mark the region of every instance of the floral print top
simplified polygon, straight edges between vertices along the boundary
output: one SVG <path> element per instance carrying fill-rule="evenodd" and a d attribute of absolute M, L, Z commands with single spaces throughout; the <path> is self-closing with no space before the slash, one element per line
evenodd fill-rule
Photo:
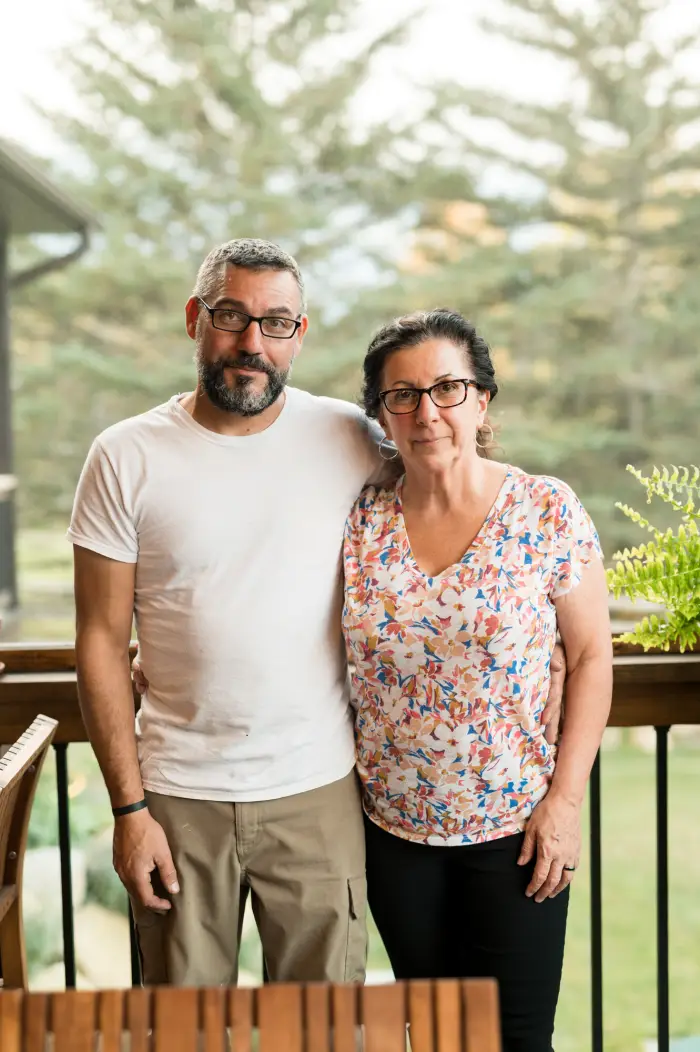
<path fill-rule="evenodd" d="M 389 488 L 367 487 L 355 503 L 347 523 L 344 544 L 345 597 L 343 627 L 350 666 L 358 767 L 368 816 L 383 829 L 413 841 L 437 845 L 456 845 L 486 841 L 520 832 L 537 802 L 546 794 L 555 763 L 555 748 L 546 742 L 539 722 L 549 689 L 549 666 L 556 636 L 555 600 L 579 584 L 583 566 L 602 555 L 595 527 L 571 489 L 556 478 L 530 475 L 509 466 L 502 487 L 481 529 L 460 562 L 429 578 L 413 559 L 402 512 L 401 479 Z"/>

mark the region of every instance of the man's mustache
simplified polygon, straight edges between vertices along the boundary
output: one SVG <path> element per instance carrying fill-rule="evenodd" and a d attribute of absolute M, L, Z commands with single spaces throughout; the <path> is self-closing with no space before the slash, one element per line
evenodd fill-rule
<path fill-rule="evenodd" d="M 226 368 L 247 368 L 257 370 L 263 372 L 268 375 L 274 375 L 275 371 L 273 367 L 268 363 L 259 355 L 242 352 L 236 356 L 219 359 L 216 363 L 212 363 L 212 367 L 218 372 L 222 372 Z"/>

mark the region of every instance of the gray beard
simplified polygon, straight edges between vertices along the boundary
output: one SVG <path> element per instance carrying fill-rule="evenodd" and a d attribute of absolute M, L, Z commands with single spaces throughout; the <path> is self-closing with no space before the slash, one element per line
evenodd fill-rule
<path fill-rule="evenodd" d="M 291 365 L 286 369 L 276 369 L 255 355 L 240 354 L 235 358 L 223 359 L 213 363 L 206 361 L 198 355 L 196 361 L 199 380 L 211 403 L 220 410 L 246 417 L 259 415 L 275 403 L 284 389 L 291 371 Z M 255 377 L 239 374 L 233 387 L 228 387 L 224 374 L 224 368 L 242 365 L 257 369 L 265 373 L 268 381 L 261 392 L 255 393 L 252 387 Z"/>

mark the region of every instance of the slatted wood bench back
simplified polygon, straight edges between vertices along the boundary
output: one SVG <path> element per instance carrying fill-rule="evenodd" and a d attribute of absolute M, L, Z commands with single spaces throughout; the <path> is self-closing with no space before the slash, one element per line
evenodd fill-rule
<path fill-rule="evenodd" d="M 45 994 L 10 991 L 0 992 L 0 1049 L 4 1052 L 242 1052 L 408 1052 L 497 1052 L 501 1052 L 496 984 L 492 980 L 402 982 L 386 986 L 272 984 L 258 989 L 136 989 L 124 991 L 65 991 Z"/>

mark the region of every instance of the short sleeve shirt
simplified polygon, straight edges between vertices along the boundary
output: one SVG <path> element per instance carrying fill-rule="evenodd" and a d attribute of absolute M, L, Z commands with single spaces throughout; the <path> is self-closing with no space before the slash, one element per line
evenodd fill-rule
<path fill-rule="evenodd" d="M 553 772 L 556 749 L 545 740 L 539 721 L 548 696 L 550 660 L 556 637 L 555 600 L 577 586 L 587 563 L 603 557 L 596 531 L 584 508 L 566 483 L 509 467 L 498 497 L 479 532 L 460 562 L 431 578 L 423 573 L 413 558 L 402 512 L 401 479 L 389 488 L 367 487 L 356 502 L 346 525 L 344 548 L 345 594 L 343 626 L 351 673 L 357 760 L 368 816 L 385 830 L 419 843 L 454 845 L 487 841 L 521 831 L 536 803 L 545 795 Z"/>

